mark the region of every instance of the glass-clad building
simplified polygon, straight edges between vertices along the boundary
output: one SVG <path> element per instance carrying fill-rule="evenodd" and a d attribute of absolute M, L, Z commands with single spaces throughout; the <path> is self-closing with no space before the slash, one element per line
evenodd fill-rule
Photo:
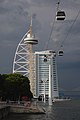
<path fill-rule="evenodd" d="M 34 86 L 35 90 L 35 96 L 40 97 L 38 96 L 43 96 L 45 91 L 45 95 L 48 96 L 49 96 L 49 63 L 51 66 L 51 79 L 52 85 L 51 83 L 52 87 L 51 85 L 52 89 L 52 98 L 55 99 L 53 98 L 57 98 L 59 97 L 58 84 L 57 70 L 56 61 L 56 53 L 54 51 L 48 50 L 49 51 L 44 51 L 36 52 L 34 53 L 35 67 L 35 74 L 36 72 L 35 77 L 35 88 Z"/>

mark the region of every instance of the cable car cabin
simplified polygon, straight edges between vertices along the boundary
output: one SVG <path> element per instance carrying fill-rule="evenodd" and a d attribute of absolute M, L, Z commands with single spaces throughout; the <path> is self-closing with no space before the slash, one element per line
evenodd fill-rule
<path fill-rule="evenodd" d="M 63 50 L 59 50 L 58 54 L 59 56 L 63 56 Z"/>
<path fill-rule="evenodd" d="M 56 18 L 58 20 L 64 20 L 66 15 L 65 16 L 65 12 L 63 11 L 57 11 Z"/>
<path fill-rule="evenodd" d="M 47 62 L 47 58 L 44 58 L 44 62 Z"/>
<path fill-rule="evenodd" d="M 44 55 L 44 62 L 47 62 L 47 57 L 48 56 Z"/>

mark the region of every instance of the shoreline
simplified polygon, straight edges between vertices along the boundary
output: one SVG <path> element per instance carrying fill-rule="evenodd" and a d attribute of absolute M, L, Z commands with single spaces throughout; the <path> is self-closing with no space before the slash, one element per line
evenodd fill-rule
<path fill-rule="evenodd" d="M 38 104 L 39 103 L 35 104 L 32 102 L 29 106 L 28 101 L 26 105 L 22 105 L 17 103 L 18 104 L 14 104 L 2 102 L 2 105 L 1 105 L 1 101 L 0 104 L 1 107 L 2 106 L 1 108 L 0 109 L 1 112 L 4 107 L 5 110 L 8 106 L 9 110 L 8 109 L 9 113 L 13 113 L 14 115 L 14 113 L 19 114 L 45 114 L 45 109 L 44 111 L 43 107 L 42 107 Z M 3 111 L 6 112 L 6 111 L 7 110 Z"/>

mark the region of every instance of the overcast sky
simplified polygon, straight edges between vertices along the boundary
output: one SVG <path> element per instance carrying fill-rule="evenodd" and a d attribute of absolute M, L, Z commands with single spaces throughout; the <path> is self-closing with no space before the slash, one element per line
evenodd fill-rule
<path fill-rule="evenodd" d="M 49 40 L 49 37 L 51 29 L 52 23 L 54 20 L 56 13 L 56 3 L 59 1 L 55 0 L 0 0 L 0 74 L 12 73 L 12 67 L 14 55 L 16 50 L 17 46 L 25 33 L 26 33 L 29 27 L 30 21 L 30 16 L 33 15 L 33 30 L 36 35 L 39 39 L 39 44 L 34 47 L 34 49 L 35 51 L 44 50 L 46 49 L 46 45 L 48 40 Z M 60 9 L 65 11 L 66 15 L 66 19 L 63 22 L 57 21 L 56 20 L 53 28 L 53 32 L 51 38 L 48 45 L 48 49 L 57 50 L 60 48 L 61 44 L 63 45 L 64 55 L 63 57 L 57 57 L 58 69 L 58 73 L 59 85 L 61 88 L 68 89 L 72 89 L 76 88 L 80 86 L 80 11 L 80 0 L 61 0 L 60 7 Z"/>

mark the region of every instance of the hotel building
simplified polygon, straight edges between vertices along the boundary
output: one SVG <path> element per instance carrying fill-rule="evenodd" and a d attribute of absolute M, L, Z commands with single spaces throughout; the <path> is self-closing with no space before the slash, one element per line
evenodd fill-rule
<path fill-rule="evenodd" d="M 35 74 L 36 72 L 34 82 L 35 83 L 34 88 L 34 95 L 38 97 L 40 96 L 44 96 L 44 92 L 45 92 L 45 95 L 48 96 L 49 96 L 49 65 L 51 65 L 51 80 L 52 94 L 52 99 L 57 98 L 59 97 L 58 82 L 57 72 L 56 59 L 56 54 L 55 52 L 51 50 L 49 50 L 45 51 L 35 52 L 34 54 L 35 66 L 34 64 Z M 46 60 L 45 58 L 46 56 Z"/>

